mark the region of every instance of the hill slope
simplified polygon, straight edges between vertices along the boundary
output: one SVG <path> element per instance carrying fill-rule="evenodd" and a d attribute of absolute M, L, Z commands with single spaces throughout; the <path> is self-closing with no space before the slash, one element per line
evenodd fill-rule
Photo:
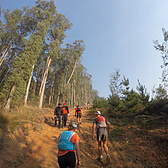
<path fill-rule="evenodd" d="M 135 126 L 130 126 L 118 127 L 111 125 L 108 145 L 110 154 L 112 159 L 111 164 L 102 166 L 98 163 L 97 159 L 98 155 L 97 150 L 97 142 L 92 139 L 92 121 L 95 115 L 88 114 L 88 110 L 83 110 L 82 123 L 80 127 L 80 133 L 78 129 L 77 132 L 81 139 L 80 143 L 82 167 L 85 168 L 101 168 L 99 167 L 110 168 L 114 167 L 117 168 L 159 168 L 163 168 L 168 166 L 168 154 L 167 150 L 168 142 L 167 130 L 160 129 L 150 130 L 144 130 L 139 128 Z M 58 137 L 63 130 L 66 130 L 66 128 L 60 129 L 54 126 L 54 120 L 52 120 L 53 114 L 53 109 L 44 109 L 40 112 L 38 114 L 35 109 L 31 109 L 33 113 L 36 113 L 36 114 L 32 121 L 28 120 L 23 121 L 16 129 L 13 134 L 7 134 L 1 130 L 0 133 L 1 148 L 0 149 L 0 162 L 1 168 L 30 168 L 58 168 L 57 157 L 57 151 Z M 70 115 L 68 121 L 77 119 L 74 116 L 74 110 L 70 110 Z M 104 159 L 106 154 L 103 151 Z"/>

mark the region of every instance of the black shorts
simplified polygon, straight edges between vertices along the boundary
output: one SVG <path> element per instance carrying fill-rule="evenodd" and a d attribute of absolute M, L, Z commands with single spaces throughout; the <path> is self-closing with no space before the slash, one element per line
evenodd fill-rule
<path fill-rule="evenodd" d="M 77 113 L 77 118 L 81 118 L 81 113 Z"/>
<path fill-rule="evenodd" d="M 69 152 L 62 156 L 59 156 L 58 159 L 58 163 L 60 168 L 75 168 L 76 164 L 76 160 L 75 153 L 76 152 L 70 151 Z"/>
<path fill-rule="evenodd" d="M 97 129 L 97 141 L 107 141 L 108 139 L 107 128 L 101 128 Z"/>

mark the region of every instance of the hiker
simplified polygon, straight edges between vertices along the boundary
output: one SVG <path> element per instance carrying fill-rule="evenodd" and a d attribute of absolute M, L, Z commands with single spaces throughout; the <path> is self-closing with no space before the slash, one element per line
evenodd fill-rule
<path fill-rule="evenodd" d="M 77 124 L 81 124 L 81 115 L 82 117 L 81 109 L 78 104 L 75 110 L 75 117 L 77 117 Z"/>
<path fill-rule="evenodd" d="M 60 103 L 59 103 L 57 107 L 56 107 L 54 111 L 55 119 L 55 126 L 57 126 L 57 120 L 59 123 L 58 128 L 62 127 L 61 126 L 61 122 L 62 118 L 63 110 Z"/>
<path fill-rule="evenodd" d="M 80 151 L 79 142 L 80 138 L 75 132 L 77 126 L 75 122 L 71 121 L 69 124 L 68 129 L 67 131 L 63 131 L 60 135 L 58 139 L 59 139 L 58 148 L 58 163 L 60 168 L 75 168 L 76 164 L 76 159 L 75 152 L 76 150 L 77 160 L 77 166 L 80 166 Z"/>
<path fill-rule="evenodd" d="M 63 103 L 63 108 L 62 106 L 63 111 L 62 118 L 62 127 L 66 127 L 67 120 L 69 115 L 69 110 L 67 106 L 66 107 L 66 103 Z"/>
<path fill-rule="evenodd" d="M 110 163 L 110 156 L 108 150 L 107 144 L 109 131 L 110 125 L 110 124 L 103 116 L 99 116 L 102 114 L 100 113 L 102 112 L 98 111 L 95 113 L 96 117 L 95 119 L 94 117 L 93 124 L 93 128 L 92 132 L 94 141 L 95 139 L 95 127 L 97 130 L 97 135 L 98 147 L 99 157 L 99 161 L 103 162 L 102 149 L 103 146 L 105 152 L 107 156 L 107 158 L 106 158 L 108 163 Z"/>

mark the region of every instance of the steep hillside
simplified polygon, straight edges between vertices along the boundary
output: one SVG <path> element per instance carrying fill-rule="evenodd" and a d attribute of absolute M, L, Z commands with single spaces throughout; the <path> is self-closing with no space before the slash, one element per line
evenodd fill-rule
<path fill-rule="evenodd" d="M 107 165 L 101 165 L 97 160 L 98 155 L 97 150 L 97 142 L 92 139 L 92 121 L 94 117 L 94 112 L 87 110 L 83 110 L 82 124 L 77 132 L 81 139 L 80 143 L 81 155 L 82 164 L 81 167 L 86 168 L 99 168 L 101 167 L 108 168 L 166 168 L 168 165 L 168 138 L 167 129 L 160 128 L 149 130 L 145 130 L 140 128 L 136 126 L 123 126 L 118 127 L 113 125 L 113 119 L 108 119 L 111 123 L 109 139 L 108 145 L 110 153 L 112 159 L 111 164 Z M 54 126 L 53 113 L 53 109 L 46 108 L 41 110 L 38 110 L 34 108 L 29 108 L 28 112 L 31 117 L 24 119 L 18 119 L 19 124 L 14 129 L 13 133 L 9 133 L 9 128 L 7 127 L 5 133 L 1 128 L 0 133 L 0 139 L 1 143 L 0 150 L 0 168 L 58 168 L 57 157 L 57 151 L 58 137 L 63 130 L 66 130 L 66 128 L 60 129 Z M 68 121 L 76 119 L 74 115 L 75 111 L 71 109 L 70 114 Z M 105 153 L 103 153 L 104 157 L 105 159 Z"/>

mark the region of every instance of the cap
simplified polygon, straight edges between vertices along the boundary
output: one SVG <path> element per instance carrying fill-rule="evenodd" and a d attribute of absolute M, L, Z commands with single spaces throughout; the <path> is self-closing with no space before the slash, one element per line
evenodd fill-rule
<path fill-rule="evenodd" d="M 66 105 L 66 103 L 63 103 L 63 105 Z"/>
<path fill-rule="evenodd" d="M 70 121 L 68 128 L 70 130 L 74 128 L 77 128 L 77 126 L 75 122 L 74 121 Z"/>
<path fill-rule="evenodd" d="M 61 105 L 61 103 L 60 103 L 57 105 Z"/>
<path fill-rule="evenodd" d="M 101 112 L 100 111 L 96 111 L 95 115 L 96 114 L 102 115 L 101 114 Z"/>

